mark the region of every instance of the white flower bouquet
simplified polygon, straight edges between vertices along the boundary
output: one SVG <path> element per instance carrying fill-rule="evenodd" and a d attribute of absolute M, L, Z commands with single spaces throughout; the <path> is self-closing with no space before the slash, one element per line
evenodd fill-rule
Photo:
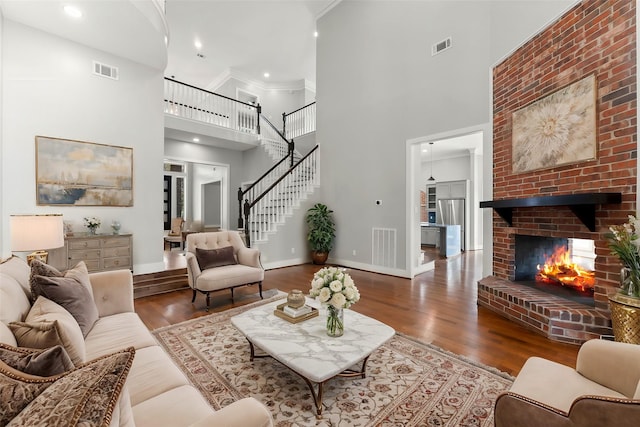
<path fill-rule="evenodd" d="M 342 269 L 334 267 L 324 267 L 315 273 L 311 285 L 310 296 L 321 302 L 332 306 L 337 309 L 348 308 L 360 299 L 360 294 L 349 274 Z"/>
<path fill-rule="evenodd" d="M 84 225 L 89 229 L 92 234 L 94 234 L 97 228 L 99 228 L 101 224 L 101 220 L 99 218 L 95 217 L 85 217 L 84 220 Z"/>

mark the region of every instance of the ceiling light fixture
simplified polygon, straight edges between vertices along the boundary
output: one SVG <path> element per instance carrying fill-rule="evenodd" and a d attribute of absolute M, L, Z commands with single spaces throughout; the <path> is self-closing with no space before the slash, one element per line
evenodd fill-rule
<path fill-rule="evenodd" d="M 202 47 L 202 42 L 200 40 L 196 39 L 194 42 L 194 47 L 195 45 L 196 49 L 200 50 Z"/>
<path fill-rule="evenodd" d="M 433 142 L 429 142 L 430 147 L 431 145 L 431 149 L 430 158 L 431 156 L 430 167 L 431 171 L 430 176 L 428 179 L 429 182 L 431 182 L 435 181 L 435 178 L 433 176 Z"/>
<path fill-rule="evenodd" d="M 199 138 L 195 137 L 193 138 L 193 142 L 198 142 L 201 140 Z"/>
<path fill-rule="evenodd" d="M 318 31 L 314 31 L 313 35 L 317 38 L 318 36 Z"/>
<path fill-rule="evenodd" d="M 82 11 L 78 8 L 74 6 L 70 5 L 65 5 L 63 9 L 65 13 L 69 16 L 73 18 L 78 19 L 82 17 Z"/>
<path fill-rule="evenodd" d="M 266 72 L 262 75 L 266 78 L 269 78 L 270 77 L 270 73 Z"/>

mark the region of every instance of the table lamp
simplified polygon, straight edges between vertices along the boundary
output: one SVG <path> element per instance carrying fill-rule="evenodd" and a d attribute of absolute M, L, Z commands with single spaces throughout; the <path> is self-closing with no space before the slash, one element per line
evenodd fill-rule
<path fill-rule="evenodd" d="M 63 223 L 63 219 L 62 214 L 43 214 L 39 215 L 10 215 L 11 245 L 12 251 L 16 252 L 35 251 L 27 256 L 27 262 L 30 264 L 33 259 L 37 258 L 46 264 L 48 257 L 48 252 L 44 249 L 52 249 L 64 246 Z"/>

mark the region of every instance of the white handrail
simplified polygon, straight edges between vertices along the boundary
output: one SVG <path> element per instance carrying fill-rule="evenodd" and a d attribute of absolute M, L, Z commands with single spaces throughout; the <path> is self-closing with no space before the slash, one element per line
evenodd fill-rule
<path fill-rule="evenodd" d="M 309 133 L 316 131 L 316 103 L 314 102 L 292 113 L 285 115 L 285 120 L 284 124 L 285 132 L 285 136 L 290 139 Z"/>

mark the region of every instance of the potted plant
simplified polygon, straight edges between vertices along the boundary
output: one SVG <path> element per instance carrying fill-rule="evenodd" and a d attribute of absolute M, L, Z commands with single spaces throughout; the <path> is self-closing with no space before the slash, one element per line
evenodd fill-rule
<path fill-rule="evenodd" d="M 630 214 L 629 222 L 622 225 L 611 226 L 607 237 L 612 254 L 616 255 L 620 260 L 623 266 L 620 275 L 620 290 L 616 293 L 609 296 L 609 300 L 613 330 L 616 341 L 640 344 L 640 254 L 639 250 L 640 240 L 638 233 L 640 229 L 640 221 Z"/>
<path fill-rule="evenodd" d="M 335 236 L 335 224 L 332 215 L 333 211 L 323 204 L 317 203 L 307 211 L 306 220 L 308 227 L 307 239 L 310 245 L 312 259 L 314 264 L 323 264 L 325 263 L 332 248 Z"/>

